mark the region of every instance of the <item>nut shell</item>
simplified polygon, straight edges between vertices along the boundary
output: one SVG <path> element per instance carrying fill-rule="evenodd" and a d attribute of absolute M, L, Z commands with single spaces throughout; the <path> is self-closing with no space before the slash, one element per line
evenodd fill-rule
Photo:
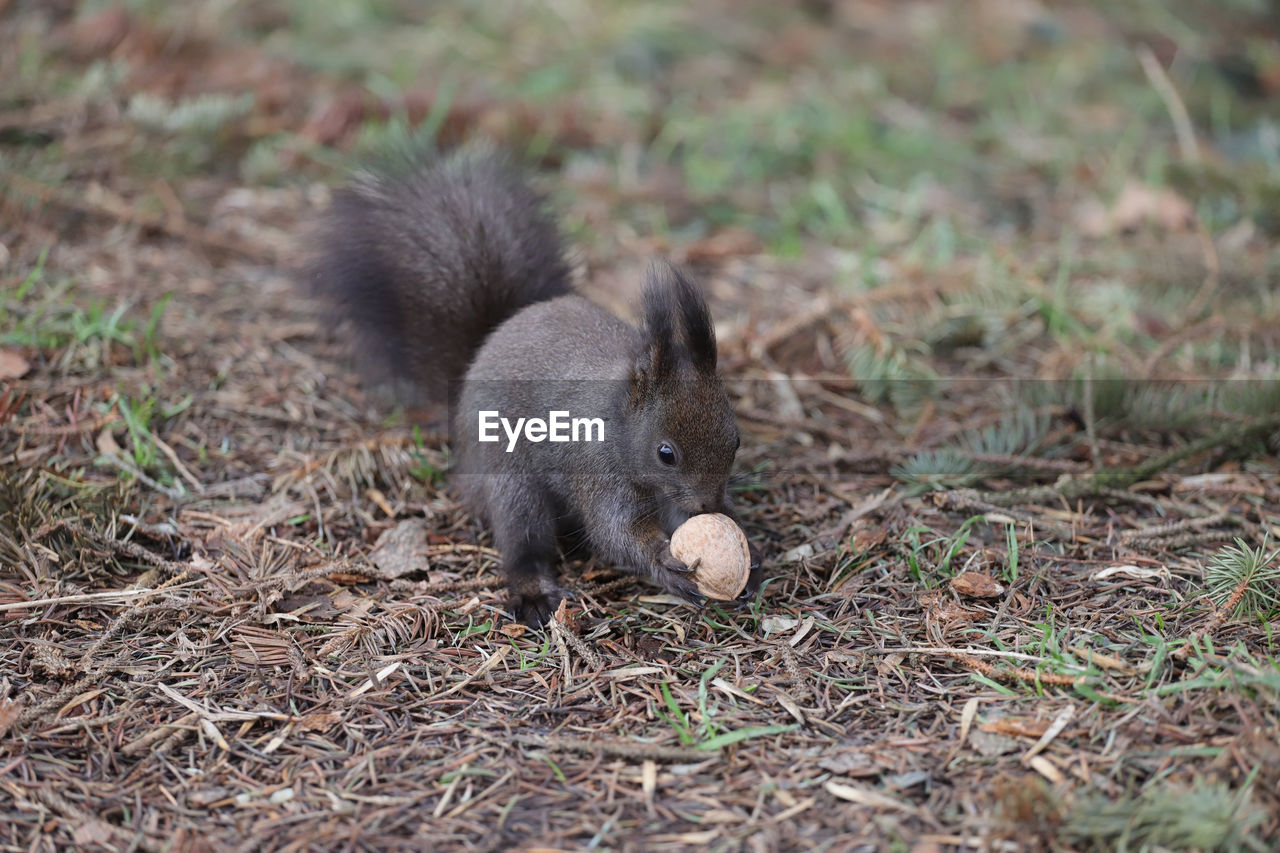
<path fill-rule="evenodd" d="M 723 514 L 707 513 L 691 517 L 672 534 L 670 545 L 671 554 L 689 566 L 698 561 L 693 573 L 693 577 L 699 591 L 708 598 L 727 601 L 736 599 L 746 586 L 750 572 L 750 551 L 745 534 L 733 520 Z"/>

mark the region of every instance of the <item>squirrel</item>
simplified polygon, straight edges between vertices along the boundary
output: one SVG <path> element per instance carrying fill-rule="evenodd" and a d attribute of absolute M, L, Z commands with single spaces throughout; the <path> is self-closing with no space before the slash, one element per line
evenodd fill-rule
<path fill-rule="evenodd" d="M 639 329 L 575 292 L 558 225 L 521 171 L 496 152 L 463 151 L 415 165 L 405 174 L 365 173 L 337 192 L 318 224 L 305 278 L 355 329 L 358 354 L 407 392 L 451 406 L 452 480 L 466 507 L 489 525 L 502 561 L 512 614 L 530 627 L 541 626 L 570 593 L 556 582 L 557 545 L 566 536 L 584 540 L 595 556 L 700 606 L 703 602 L 687 566 L 671 554 L 671 533 L 691 515 L 718 511 L 738 521 L 727 489 L 740 438 L 732 407 L 717 371 L 717 341 L 706 301 L 686 275 L 668 263 L 652 264 L 643 289 Z M 533 428 L 501 431 L 483 418 L 538 413 L 583 415 L 587 439 L 598 420 L 600 441 L 540 442 Z M 760 551 L 752 544 L 750 577 L 739 603 L 753 600 L 761 580 Z"/>

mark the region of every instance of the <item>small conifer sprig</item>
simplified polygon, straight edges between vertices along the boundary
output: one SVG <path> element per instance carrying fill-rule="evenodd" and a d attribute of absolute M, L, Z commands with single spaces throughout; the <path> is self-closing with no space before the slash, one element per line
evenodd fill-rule
<path fill-rule="evenodd" d="M 1012 459 L 1042 450 L 1041 445 L 1049 431 L 1050 421 L 1046 414 L 1022 409 L 984 428 L 961 433 L 952 446 L 917 453 L 891 469 L 892 476 L 909 485 L 912 492 L 917 493 L 934 489 L 951 489 L 969 486 L 1007 470 L 1008 466 L 978 461 L 984 458 L 1008 457 Z"/>
<path fill-rule="evenodd" d="M 1280 548 L 1266 554 L 1267 540 L 1256 549 L 1250 548 L 1242 539 L 1236 538 L 1236 545 L 1223 547 L 1211 559 L 1204 574 L 1208 595 L 1224 618 L 1233 615 L 1262 614 L 1280 606 Z"/>
<path fill-rule="evenodd" d="M 898 413 L 913 412 L 937 394 L 937 375 L 919 359 L 909 355 L 905 350 L 886 344 L 881 348 L 864 344 L 845 348 L 844 354 L 850 375 L 858 384 L 860 392 L 866 399 L 876 403 L 889 402 Z"/>
<path fill-rule="evenodd" d="M 1198 646 L 1230 616 L 1264 615 L 1280 607 L 1280 548 L 1267 553 L 1268 538 L 1255 550 L 1241 539 L 1237 538 L 1235 546 L 1224 546 L 1210 559 L 1205 574 L 1206 595 L 1215 607 L 1215 611 L 1205 625 L 1195 631 L 1191 639 L 1175 653 L 1177 659 L 1185 661 Z"/>

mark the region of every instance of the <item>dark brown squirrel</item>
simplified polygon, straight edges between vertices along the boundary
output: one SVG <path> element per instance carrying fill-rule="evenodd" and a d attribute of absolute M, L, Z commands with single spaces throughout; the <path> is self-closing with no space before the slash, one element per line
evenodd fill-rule
<path fill-rule="evenodd" d="M 731 467 L 740 441 L 733 411 L 717 371 L 717 348 L 708 306 L 689 278 L 667 263 L 651 267 L 642 293 L 642 327 L 636 328 L 574 292 L 558 227 L 520 171 L 498 154 L 462 151 L 399 174 L 367 174 L 336 194 L 318 229 L 306 277 L 353 325 L 362 358 L 428 399 L 451 402 L 454 467 L 450 477 L 466 505 L 489 524 L 502 557 L 513 615 L 533 627 L 545 622 L 568 593 L 555 580 L 558 537 L 584 538 L 595 556 L 697 604 L 702 602 L 687 566 L 670 554 L 669 537 L 691 515 L 715 511 L 736 518 L 728 491 Z M 600 441 L 524 443 L 479 440 L 482 412 L 511 418 L 559 412 L 601 420 Z M 753 547 L 751 576 L 739 602 L 753 599 L 761 578 L 759 551 Z"/>

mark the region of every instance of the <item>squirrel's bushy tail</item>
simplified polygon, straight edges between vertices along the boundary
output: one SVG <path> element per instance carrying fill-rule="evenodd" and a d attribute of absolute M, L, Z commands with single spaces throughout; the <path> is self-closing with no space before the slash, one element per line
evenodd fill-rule
<path fill-rule="evenodd" d="M 337 309 L 339 318 L 353 327 L 364 369 L 378 379 L 391 379 L 401 393 L 410 388 L 415 398 L 446 400 L 449 381 L 461 379 L 484 338 L 507 318 L 528 305 L 571 292 L 570 272 L 556 223 L 546 209 L 544 199 L 527 184 L 518 170 L 503 158 L 490 153 L 459 152 L 404 174 L 365 174 L 333 196 L 332 205 L 315 230 L 305 277 L 317 292 Z"/>

